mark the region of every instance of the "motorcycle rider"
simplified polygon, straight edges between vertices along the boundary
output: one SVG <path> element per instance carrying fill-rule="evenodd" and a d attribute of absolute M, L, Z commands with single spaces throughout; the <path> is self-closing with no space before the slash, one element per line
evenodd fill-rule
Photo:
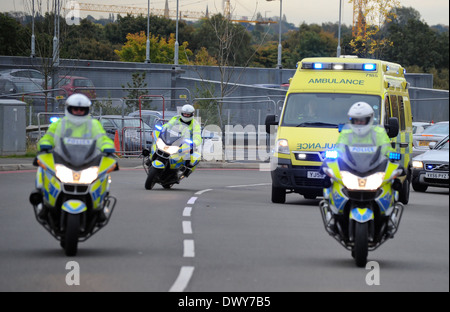
<path fill-rule="evenodd" d="M 106 133 L 100 122 L 89 115 L 91 106 L 92 104 L 88 97 L 83 94 L 73 94 L 66 99 L 65 106 L 65 116 L 57 121 L 51 124 L 43 137 L 38 141 L 38 152 L 50 151 L 52 149 L 58 147 L 61 138 L 66 137 L 71 137 L 96 140 L 96 147 L 104 153 L 111 154 L 115 152 L 114 143 L 106 134 Z M 43 208 L 39 216 L 43 217 L 47 211 Z M 99 221 L 103 222 L 107 217 L 101 214 Z M 38 189 L 33 192 L 42 193 L 42 190 Z"/>
<path fill-rule="evenodd" d="M 374 119 L 374 112 L 371 106 L 365 102 L 355 102 L 350 108 L 348 112 L 349 123 L 349 127 L 344 128 L 340 133 L 336 145 L 336 150 L 340 153 L 346 153 L 345 146 L 350 146 L 356 144 L 370 144 L 373 146 L 377 147 L 381 146 L 381 155 L 387 155 L 391 152 L 394 152 L 388 135 L 385 129 L 380 126 L 373 125 Z M 331 224 L 330 229 L 336 233 L 336 229 L 334 224 Z"/>
<path fill-rule="evenodd" d="M 381 146 L 381 153 L 387 156 L 390 152 L 394 152 L 389 138 L 384 128 L 380 126 L 373 126 L 374 118 L 374 112 L 371 106 L 365 102 L 355 102 L 350 108 L 348 112 L 349 122 L 349 128 L 343 129 L 339 136 L 336 145 L 336 149 L 343 154 L 345 151 L 345 145 L 362 144 L 371 144 L 377 147 Z"/>
<path fill-rule="evenodd" d="M 185 161 L 185 165 L 187 169 L 184 173 L 184 176 L 187 177 L 192 173 L 199 161 L 202 156 L 198 153 L 194 152 L 197 146 L 198 147 L 202 145 L 201 127 L 198 121 L 194 119 L 195 108 L 189 104 L 185 104 L 181 109 L 180 114 L 171 118 L 163 127 L 170 127 L 178 125 L 187 126 L 189 130 L 189 137 L 193 143 L 193 147 L 191 150 L 191 157 Z"/>
<path fill-rule="evenodd" d="M 88 97 L 83 94 L 76 93 L 68 97 L 65 103 L 65 116 L 57 121 L 51 124 L 44 136 L 38 141 L 38 151 L 47 151 L 55 147 L 62 137 L 72 137 L 88 139 L 95 139 L 96 141 L 97 148 L 103 152 L 111 154 L 115 152 L 114 143 L 107 135 L 101 124 L 97 119 L 93 119 L 89 114 L 90 112 L 90 108 L 92 104 Z"/>

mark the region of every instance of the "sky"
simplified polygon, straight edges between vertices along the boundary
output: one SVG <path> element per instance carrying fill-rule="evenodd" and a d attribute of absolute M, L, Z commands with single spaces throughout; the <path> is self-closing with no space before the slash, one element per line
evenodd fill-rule
<path fill-rule="evenodd" d="M 287 21 L 297 26 L 304 22 L 308 24 L 316 23 L 319 24 L 330 22 L 334 23 L 339 21 L 339 0 L 282 0 L 282 14 L 286 16 Z M 440 24 L 449 25 L 449 0 L 399 0 L 401 6 L 408 7 L 412 7 L 420 13 L 422 20 L 426 22 L 429 26 Z M 274 17 L 278 18 L 280 15 L 280 0 L 271 0 L 270 2 L 266 0 L 230 0 L 230 4 L 233 18 L 240 19 L 244 16 L 251 20 L 256 18 L 256 13 L 260 12 L 263 17 Z M 179 0 L 179 11 L 205 12 L 207 5 L 209 10 L 210 14 L 223 13 L 223 0 Z M 102 4 L 140 7 L 147 8 L 149 0 L 79 0 L 79 2 L 84 3 Z M 25 6 L 30 7 L 33 0 L 0 0 L 0 12 L 17 11 L 24 11 Z M 341 8 L 342 16 L 341 23 L 351 26 L 352 22 L 352 5 L 346 0 L 342 0 L 342 4 Z M 167 0 L 150 0 L 150 9 L 163 9 Z M 108 17 L 108 13 L 89 12 L 81 11 L 81 18 L 89 14 L 97 18 L 102 17 Z M 169 9 L 176 11 L 177 0 L 169 0 Z M 53 0 L 35 0 L 45 3 L 55 1 Z"/>

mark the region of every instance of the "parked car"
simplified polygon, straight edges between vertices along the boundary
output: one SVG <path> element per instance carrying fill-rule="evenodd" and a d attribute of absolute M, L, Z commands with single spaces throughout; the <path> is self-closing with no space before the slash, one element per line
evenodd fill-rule
<path fill-rule="evenodd" d="M 427 128 L 432 125 L 434 124 L 430 122 L 414 122 L 412 123 L 413 129 L 413 134 L 417 134 L 421 133 Z"/>
<path fill-rule="evenodd" d="M 65 92 L 61 91 L 60 95 L 67 97 L 75 93 L 80 93 L 85 94 L 88 98 L 92 99 L 96 99 L 96 94 L 95 87 L 92 81 L 86 77 L 74 76 L 59 76 L 58 87 L 64 90 Z"/>
<path fill-rule="evenodd" d="M 139 118 L 141 116 L 142 120 L 153 130 L 155 125 L 158 120 L 165 121 L 169 121 L 170 119 L 178 114 L 176 111 L 167 111 L 161 112 L 163 111 L 147 110 L 141 110 L 140 114 L 138 110 L 128 114 L 130 115 L 127 116 L 135 117 Z"/>
<path fill-rule="evenodd" d="M 422 132 L 418 134 L 413 134 L 413 157 L 418 155 L 428 150 L 428 147 L 431 142 L 437 143 L 445 137 L 449 135 L 449 121 L 443 121 L 430 126 Z"/>
<path fill-rule="evenodd" d="M 117 131 L 121 150 L 125 152 L 141 152 L 143 148 L 150 148 L 152 141 L 151 132 L 152 129 L 146 124 L 140 122 L 139 118 L 124 116 L 123 119 L 121 115 L 105 115 L 100 117 L 100 121 L 108 136 L 114 141 L 116 132 Z"/>
<path fill-rule="evenodd" d="M 10 69 L 8 70 L 4 70 L 0 71 L 0 78 L 12 79 L 17 78 L 25 78 L 30 80 L 42 87 L 46 86 L 45 85 L 45 75 L 41 72 L 37 70 L 31 69 Z M 51 81 L 48 77 L 47 82 Z"/>
<path fill-rule="evenodd" d="M 413 189 L 418 192 L 425 192 L 429 186 L 435 187 L 448 188 L 449 186 L 449 137 L 448 135 L 437 144 L 433 142 L 429 144 L 429 150 L 413 158 L 412 185 Z"/>
<path fill-rule="evenodd" d="M 23 100 L 33 105 L 35 112 L 41 112 L 45 110 L 45 96 L 43 88 L 39 85 L 32 81 L 26 78 L 0 78 L 0 98 L 7 98 L 12 99 Z M 23 95 L 13 95 L 16 94 L 22 94 Z"/>

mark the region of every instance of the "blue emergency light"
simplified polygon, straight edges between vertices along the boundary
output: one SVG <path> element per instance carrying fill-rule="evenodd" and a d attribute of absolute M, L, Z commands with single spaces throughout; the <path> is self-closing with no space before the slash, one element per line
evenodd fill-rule
<path fill-rule="evenodd" d="M 372 71 L 376 71 L 378 66 L 374 63 L 346 63 L 338 62 L 340 63 L 324 62 L 305 62 L 303 63 L 302 64 L 302 69 L 328 70 L 355 70 Z"/>
<path fill-rule="evenodd" d="M 155 125 L 156 130 L 161 131 L 163 128 L 161 125 Z"/>
<path fill-rule="evenodd" d="M 52 123 L 53 123 L 59 120 L 60 118 L 61 117 L 53 116 L 49 119 L 51 124 Z"/>
<path fill-rule="evenodd" d="M 313 68 L 316 69 L 323 69 L 323 64 L 321 63 L 313 63 Z"/>
<path fill-rule="evenodd" d="M 374 71 L 376 68 L 376 64 L 370 63 L 366 63 L 368 64 L 363 64 L 363 70 L 368 71 Z"/>
<path fill-rule="evenodd" d="M 401 160 L 401 155 L 400 153 L 390 152 L 389 155 L 389 159 L 392 160 Z"/>
<path fill-rule="evenodd" d="M 325 153 L 325 157 L 328 159 L 336 159 L 338 156 L 338 152 L 335 150 L 327 150 Z"/>

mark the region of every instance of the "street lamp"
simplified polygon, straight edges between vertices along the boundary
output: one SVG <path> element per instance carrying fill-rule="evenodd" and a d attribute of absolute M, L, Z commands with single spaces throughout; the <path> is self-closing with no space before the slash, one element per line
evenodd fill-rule
<path fill-rule="evenodd" d="M 337 57 L 340 57 L 341 53 L 341 48 L 340 43 L 341 39 L 341 10 L 342 0 L 339 0 L 339 20 L 338 37 L 337 55 Z"/>
<path fill-rule="evenodd" d="M 147 33 L 146 50 L 146 58 L 145 63 L 151 63 L 150 56 L 150 37 L 149 39 L 150 34 L 149 29 L 150 11 L 150 0 L 148 0 L 148 7 L 147 24 Z"/>
<path fill-rule="evenodd" d="M 35 13 L 34 0 L 33 0 L 32 5 L 32 29 L 31 46 L 31 56 L 32 58 L 35 57 Z"/>
<path fill-rule="evenodd" d="M 177 0 L 176 19 L 176 39 L 175 43 L 174 60 L 174 64 L 177 65 L 178 65 L 179 61 L 179 51 L 178 34 L 179 14 L 179 0 Z"/>
<path fill-rule="evenodd" d="M 282 69 L 282 46 L 281 42 L 282 30 L 282 0 L 280 0 L 280 9 L 279 28 L 279 36 L 278 55 L 278 62 L 277 67 L 278 69 Z M 265 0 L 269 2 L 272 1 L 276 1 L 274 0 Z"/>

